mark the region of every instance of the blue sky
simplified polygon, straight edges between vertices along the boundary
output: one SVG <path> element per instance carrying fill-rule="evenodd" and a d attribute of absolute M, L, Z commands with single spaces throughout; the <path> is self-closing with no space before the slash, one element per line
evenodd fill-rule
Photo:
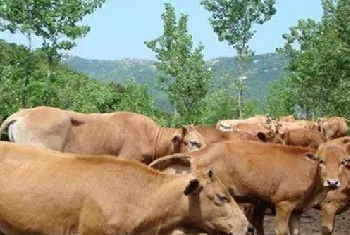
<path fill-rule="evenodd" d="M 88 59 L 99 59 L 107 60 L 128 58 L 151 59 L 155 58 L 154 53 L 144 45 L 144 40 L 151 40 L 162 34 L 163 30 L 163 22 L 161 19 L 161 15 L 164 10 L 164 2 L 171 2 L 175 8 L 177 14 L 183 13 L 189 15 L 189 31 L 192 35 L 195 44 L 202 42 L 205 48 L 204 53 L 205 59 L 209 59 L 222 56 L 232 56 L 236 54 L 233 49 L 227 46 L 227 42 L 219 42 L 208 21 L 210 14 L 199 4 L 200 0 L 152 0 L 148 1 L 142 0 L 107 0 L 103 7 L 84 19 L 83 23 L 91 26 L 91 30 L 85 38 L 77 40 L 77 46 L 68 53 Z M 309 18 L 320 20 L 322 15 L 321 0 L 277 0 L 277 13 L 272 19 L 263 25 L 256 27 L 257 33 L 250 42 L 250 47 L 258 54 L 272 52 L 283 44 L 282 34 L 288 32 L 288 28 L 296 24 L 297 20 Z M 8 33 L 0 33 L 0 38 L 10 42 L 25 43 L 24 38 L 19 35 L 12 35 Z M 40 45 L 40 41 L 37 39 L 34 40 L 35 45 Z"/>

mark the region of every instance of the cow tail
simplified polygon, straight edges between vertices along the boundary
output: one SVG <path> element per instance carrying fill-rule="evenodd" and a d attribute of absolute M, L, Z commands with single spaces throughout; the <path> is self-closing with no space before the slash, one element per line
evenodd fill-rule
<path fill-rule="evenodd" d="M 18 117 L 22 116 L 22 112 L 17 112 L 11 115 L 3 121 L 3 122 L 0 127 L 0 139 L 1 137 L 1 136 L 5 129 L 11 124 L 15 122 L 18 118 Z"/>

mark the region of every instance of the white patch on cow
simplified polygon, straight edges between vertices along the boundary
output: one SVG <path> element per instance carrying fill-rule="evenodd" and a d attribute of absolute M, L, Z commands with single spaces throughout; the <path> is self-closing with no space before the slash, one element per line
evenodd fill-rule
<path fill-rule="evenodd" d="M 225 123 L 221 123 L 220 122 L 219 127 L 218 129 L 223 132 L 232 132 L 233 130 L 230 124 Z"/>

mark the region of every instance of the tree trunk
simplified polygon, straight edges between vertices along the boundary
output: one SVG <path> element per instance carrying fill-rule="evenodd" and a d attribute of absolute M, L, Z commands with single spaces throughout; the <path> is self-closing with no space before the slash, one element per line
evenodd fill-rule
<path fill-rule="evenodd" d="M 29 32 L 27 36 L 28 42 L 28 52 L 26 64 L 25 71 L 22 81 L 21 94 L 21 105 L 24 109 L 27 105 L 27 87 L 29 79 L 30 73 L 31 61 L 32 43 L 31 33 Z"/>
<path fill-rule="evenodd" d="M 44 95 L 45 93 L 44 100 L 44 105 L 50 105 L 51 93 L 51 86 L 52 76 L 52 72 L 53 58 L 51 50 L 48 55 L 48 65 L 46 79 L 46 85 Z"/>
<path fill-rule="evenodd" d="M 238 66 L 239 70 L 238 77 L 239 75 L 238 82 L 238 118 L 241 119 L 243 118 L 243 104 L 244 106 L 243 99 L 244 80 L 245 74 L 245 57 L 245 43 L 243 43 L 243 47 L 241 51 L 240 49 L 238 52 Z"/>

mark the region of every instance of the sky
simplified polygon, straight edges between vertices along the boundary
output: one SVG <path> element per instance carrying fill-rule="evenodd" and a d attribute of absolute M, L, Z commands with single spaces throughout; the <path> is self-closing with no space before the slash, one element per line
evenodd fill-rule
<path fill-rule="evenodd" d="M 219 42 L 217 36 L 213 31 L 209 22 L 210 13 L 204 9 L 199 0 L 107 0 L 103 6 L 92 14 L 83 19 L 83 24 L 89 25 L 91 29 L 87 36 L 77 40 L 77 46 L 71 50 L 68 54 L 77 56 L 88 59 L 113 60 L 128 58 L 147 59 L 155 59 L 155 54 L 145 46 L 144 41 L 152 40 L 159 36 L 163 33 L 163 22 L 160 15 L 164 12 L 164 3 L 169 2 L 173 5 L 178 16 L 182 13 L 189 16 L 188 29 L 192 35 L 195 46 L 200 42 L 204 45 L 204 58 L 209 59 L 228 56 L 235 56 L 235 51 L 225 42 Z M 272 19 L 264 24 L 255 27 L 257 32 L 249 43 L 251 49 L 257 54 L 261 54 L 275 52 L 275 49 L 283 45 L 282 34 L 288 32 L 289 27 L 294 26 L 298 19 L 304 19 L 309 18 L 320 21 L 322 13 L 321 0 L 277 0 L 276 6 L 277 12 Z M 0 38 L 4 39 L 9 42 L 24 43 L 27 41 L 20 35 L 12 35 L 9 33 L 0 33 Z M 40 46 L 40 39 L 34 39 L 34 46 Z"/>

